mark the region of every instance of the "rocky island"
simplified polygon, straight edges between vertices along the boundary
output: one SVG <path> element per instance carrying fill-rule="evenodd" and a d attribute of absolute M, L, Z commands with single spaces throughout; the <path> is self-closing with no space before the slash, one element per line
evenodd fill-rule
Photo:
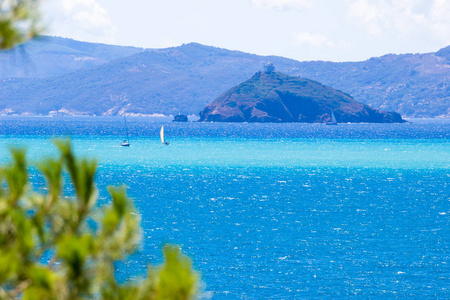
<path fill-rule="evenodd" d="M 175 115 L 173 121 L 174 122 L 188 122 L 188 117 L 185 115 L 184 115 L 178 114 L 180 115 Z"/>
<path fill-rule="evenodd" d="M 405 122 L 399 114 L 394 112 L 379 111 L 355 100 L 349 95 L 315 81 L 302 78 L 289 76 L 279 72 L 275 72 L 273 66 L 267 65 L 264 72 L 258 72 L 250 79 L 232 88 L 204 108 L 200 113 L 200 121 L 211 122 L 289 122 L 326 123 L 331 121 L 331 110 L 339 123 L 354 122 L 390 123 Z"/>

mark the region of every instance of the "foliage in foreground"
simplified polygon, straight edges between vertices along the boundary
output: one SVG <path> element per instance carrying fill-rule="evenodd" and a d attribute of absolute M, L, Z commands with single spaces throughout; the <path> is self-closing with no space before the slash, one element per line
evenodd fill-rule
<path fill-rule="evenodd" d="M 150 268 L 146 278 L 121 284 L 116 281 L 114 263 L 123 260 L 135 250 L 140 240 L 140 231 L 139 218 L 135 211 L 132 201 L 128 198 L 124 187 L 108 187 L 112 201 L 111 205 L 93 211 L 98 195 L 94 180 L 97 164 L 95 160 L 76 158 L 71 149 L 70 141 L 60 140 L 55 142 L 60 152 L 60 157 L 48 159 L 36 165 L 47 182 L 47 194 L 33 191 L 29 182 L 28 168 L 24 150 L 12 150 L 13 163 L 0 169 L 0 299 L 71 299 L 191 299 L 195 296 L 198 276 L 192 269 L 190 259 L 180 253 L 179 247 L 165 246 L 163 250 L 165 260 L 162 266 L 155 268 Z M 64 196 L 63 173 L 67 170 L 75 193 L 73 197 Z"/>
<path fill-rule="evenodd" d="M 21 43 L 25 42 L 34 37 L 40 32 L 38 25 L 39 18 L 38 11 L 38 4 L 39 0 L 0 0 L 0 50 L 10 49 Z"/>

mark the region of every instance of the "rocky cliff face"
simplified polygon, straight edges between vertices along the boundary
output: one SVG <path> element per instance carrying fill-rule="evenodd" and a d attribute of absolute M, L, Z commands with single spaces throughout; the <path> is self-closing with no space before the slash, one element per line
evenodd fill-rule
<path fill-rule="evenodd" d="M 331 110 L 333 111 L 338 122 L 365 122 L 382 123 L 405 122 L 398 113 L 379 111 L 357 101 L 350 96 L 344 93 L 311 80 L 290 76 L 277 72 L 258 72 L 249 80 L 229 90 L 204 108 L 200 115 L 200 121 L 225 122 L 290 122 L 323 123 L 331 120 Z"/>

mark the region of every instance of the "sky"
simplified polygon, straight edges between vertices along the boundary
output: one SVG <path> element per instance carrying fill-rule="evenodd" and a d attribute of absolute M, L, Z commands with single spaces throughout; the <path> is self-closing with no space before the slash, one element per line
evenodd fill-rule
<path fill-rule="evenodd" d="M 450 44 L 450 0 L 129 0 L 125 1 L 111 0 L 43 0 L 42 12 L 47 35 L 61 36 L 83 41 L 148 48 L 162 48 L 173 47 L 192 42 L 223 48 L 261 55 L 277 55 L 301 61 L 319 60 L 332 61 L 359 61 L 391 53 L 397 54 L 434 52 Z"/>

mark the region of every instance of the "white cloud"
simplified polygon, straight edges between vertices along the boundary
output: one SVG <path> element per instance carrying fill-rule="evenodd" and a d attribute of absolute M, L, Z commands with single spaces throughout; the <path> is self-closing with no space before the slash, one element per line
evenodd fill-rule
<path fill-rule="evenodd" d="M 432 30 L 433 34 L 436 39 L 439 39 L 448 44 L 450 44 L 450 1 L 446 0 L 435 0 L 432 7 L 430 11 L 431 24 L 429 25 Z"/>
<path fill-rule="evenodd" d="M 112 24 L 107 11 L 94 0 L 44 0 L 42 9 L 44 20 L 48 27 L 48 34 L 74 38 L 80 40 L 84 40 L 93 42 L 114 43 L 115 39 L 115 28 Z"/>
<path fill-rule="evenodd" d="M 313 1 L 311 0 L 251 0 L 252 4 L 256 6 L 258 8 L 270 9 L 279 10 L 292 10 L 290 9 L 299 10 L 313 7 Z"/>
<path fill-rule="evenodd" d="M 418 35 L 431 37 L 442 42 L 450 43 L 450 0 L 352 0 L 348 0 L 348 16 L 358 24 L 362 24 L 369 33 L 374 36 L 381 36 L 387 33 L 397 32 L 403 35 L 416 36 Z"/>
<path fill-rule="evenodd" d="M 376 35 L 381 33 L 381 29 L 379 23 L 382 18 L 381 8 L 374 4 L 370 4 L 367 0 L 357 0 L 350 4 L 348 11 L 349 17 L 355 19 L 365 25 L 370 33 Z"/>
<path fill-rule="evenodd" d="M 348 45 L 342 41 L 336 42 L 329 39 L 325 36 L 320 34 L 314 34 L 306 32 L 302 32 L 300 33 L 294 33 L 294 43 L 299 46 L 304 46 L 316 48 L 325 48 L 340 49 L 347 48 Z"/>

